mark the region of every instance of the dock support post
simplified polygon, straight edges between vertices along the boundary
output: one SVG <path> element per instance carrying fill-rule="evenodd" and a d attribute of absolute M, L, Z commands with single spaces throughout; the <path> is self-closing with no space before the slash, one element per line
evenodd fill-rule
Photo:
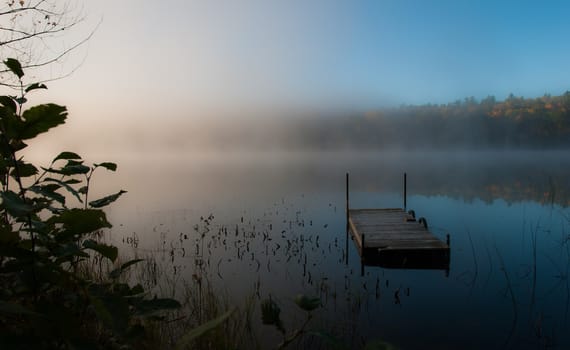
<path fill-rule="evenodd" d="M 403 186 L 403 195 L 404 207 L 404 211 L 408 210 L 407 209 L 407 175 L 404 171 Z"/>
<path fill-rule="evenodd" d="M 446 278 L 449 277 L 450 268 L 449 270 L 450 263 L 450 250 L 448 250 L 448 252 L 446 256 L 447 258 L 447 268 L 445 272 L 445 276 Z M 450 247 L 450 234 L 446 234 L 446 243 L 448 247 L 449 249 Z"/>
<path fill-rule="evenodd" d="M 345 250 L 345 264 L 348 265 L 348 258 L 349 242 L 348 244 L 349 236 L 349 228 L 350 230 L 349 223 L 349 174 L 347 171 L 346 176 L 346 229 Z"/>
<path fill-rule="evenodd" d="M 365 255 L 365 234 L 362 234 L 361 237 L 362 241 L 361 242 L 361 276 L 364 276 Z"/>

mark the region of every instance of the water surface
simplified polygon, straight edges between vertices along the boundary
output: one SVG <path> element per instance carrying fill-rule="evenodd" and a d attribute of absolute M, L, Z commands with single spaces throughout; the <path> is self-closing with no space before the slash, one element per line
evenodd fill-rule
<path fill-rule="evenodd" d="M 323 303 L 313 327 L 326 327 L 349 344 L 358 345 L 369 339 L 382 339 L 402 349 L 429 348 L 568 348 L 570 344 L 569 326 L 570 212 L 570 156 L 565 152 L 450 152 L 428 153 L 381 152 L 259 153 L 153 155 L 118 157 L 119 173 L 112 176 L 104 174 L 102 184 L 93 189 L 102 193 L 123 188 L 129 191 L 108 213 L 115 226 L 110 234 L 126 252 L 154 250 L 174 276 L 191 280 L 197 258 L 204 259 L 213 283 L 238 305 L 247 295 L 255 294 L 259 300 L 272 296 L 279 302 L 289 323 L 300 319 L 291 300 L 298 293 L 320 296 Z M 408 173 L 408 207 L 427 219 L 432 232 L 440 238 L 451 237 L 450 271 L 389 269 L 368 266 L 360 276 L 360 260 L 352 243 L 346 245 L 345 214 L 345 172 L 351 173 L 351 208 L 402 207 L 402 173 Z M 272 335 L 272 327 L 259 325 L 261 333 Z"/>

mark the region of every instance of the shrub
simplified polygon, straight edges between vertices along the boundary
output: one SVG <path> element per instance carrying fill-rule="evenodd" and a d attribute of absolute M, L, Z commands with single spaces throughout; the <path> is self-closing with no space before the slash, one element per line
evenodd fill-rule
<path fill-rule="evenodd" d="M 179 303 L 172 299 L 147 298 L 141 285 L 131 286 L 121 281 L 121 273 L 141 260 L 132 260 L 110 269 L 106 279 L 95 278 L 82 270 L 89 258 L 106 260 L 112 268 L 118 256 L 118 247 L 103 243 L 97 238 L 100 231 L 111 227 L 102 208 L 112 203 L 126 192 L 122 190 L 105 197 L 89 201 L 89 189 L 91 178 L 97 169 L 116 170 L 117 165 L 109 162 L 89 165 L 76 153 L 67 151 L 56 156 L 48 167 L 38 167 L 25 161 L 20 152 L 27 147 L 27 141 L 64 123 L 67 117 L 66 107 L 55 104 L 43 104 L 24 109 L 27 94 L 47 86 L 37 83 L 23 85 L 24 73 L 18 60 L 8 59 L 4 63 L 21 84 L 17 96 L 0 96 L 0 344 L 2 348 L 124 348 L 136 343 L 149 320 L 159 318 L 161 310 L 179 308 Z"/>

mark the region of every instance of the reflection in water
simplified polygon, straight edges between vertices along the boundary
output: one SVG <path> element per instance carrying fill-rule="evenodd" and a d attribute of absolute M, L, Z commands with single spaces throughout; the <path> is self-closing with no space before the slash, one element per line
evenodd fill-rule
<path fill-rule="evenodd" d="M 159 265 L 166 269 L 174 280 L 198 281 L 206 270 L 216 287 L 226 291 L 232 302 L 239 303 L 253 293 L 259 301 L 270 296 L 277 300 L 289 322 L 297 319 L 291 299 L 298 293 L 320 296 L 323 303 L 313 326 L 327 328 L 353 346 L 361 345 L 361 338 L 381 338 L 404 349 L 424 347 L 447 348 L 533 348 L 540 347 L 569 348 L 570 340 L 568 333 L 570 246 L 568 201 L 570 190 L 567 178 L 570 161 L 564 153 L 525 153 L 353 154 L 347 153 L 281 154 L 191 156 L 151 159 L 116 159 L 121 169 L 116 183 L 105 182 L 104 186 L 125 187 L 130 192 L 109 212 L 114 226 L 111 236 L 128 251 L 153 252 Z M 357 207 L 396 207 L 401 205 L 401 173 L 408 172 L 408 207 L 430 219 L 430 230 L 442 240 L 450 233 L 453 250 L 449 277 L 440 271 L 370 267 L 360 276 L 360 261 L 353 245 L 346 246 L 344 175 L 347 170 L 352 176 L 351 202 Z M 271 329 L 257 324 L 258 333 L 266 335 L 267 346 L 272 344 Z"/>

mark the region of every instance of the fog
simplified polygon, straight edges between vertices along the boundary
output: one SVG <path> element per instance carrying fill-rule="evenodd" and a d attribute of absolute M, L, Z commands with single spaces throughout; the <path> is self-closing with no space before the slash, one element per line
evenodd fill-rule
<path fill-rule="evenodd" d="M 269 111 L 247 115 L 237 114 L 220 117 L 212 115 L 203 117 L 175 118 L 166 116 L 140 117 L 135 124 L 130 117 L 127 122 L 102 119 L 97 123 L 86 123 L 80 118 L 69 116 L 69 123 L 33 141 L 28 154 L 36 157 L 54 155 L 63 150 L 72 150 L 93 155 L 107 155 L 128 154 L 132 155 L 197 153 L 201 152 L 282 151 L 308 152 L 317 151 L 406 151 L 427 150 L 440 151 L 459 150 L 463 151 L 498 150 L 542 150 L 565 149 L 570 146 L 570 121 L 565 112 L 552 111 L 528 113 L 526 107 L 509 107 L 509 102 L 498 102 L 489 107 L 483 101 L 473 107 L 468 104 L 433 106 L 408 106 L 397 108 L 362 111 L 339 110 L 322 112 L 293 110 L 277 113 Z M 525 103 L 536 103 L 536 99 L 527 99 Z M 556 101 L 566 96 L 550 98 Z"/>
<path fill-rule="evenodd" d="M 566 133 L 553 132 L 567 129 L 566 121 L 537 128 L 517 110 L 510 109 L 505 118 L 490 119 L 490 110 L 474 113 L 467 103 L 451 115 L 427 108 L 414 110 L 396 108 L 402 103 L 452 105 L 454 100 L 474 96 L 481 101 L 490 93 L 504 100 L 510 93 L 538 99 L 543 93 L 563 94 L 568 85 L 570 71 L 565 70 L 570 52 L 563 43 L 568 33 L 567 4 L 544 6 L 540 3 L 510 4 L 483 3 L 366 1 L 359 3 L 340 1 L 290 2 L 278 4 L 261 1 L 227 2 L 174 1 L 166 6 L 159 2 L 147 2 L 143 5 L 130 0 L 117 3 L 102 1 L 85 3 L 91 29 L 102 20 L 72 76 L 49 82 L 49 90 L 36 93 L 41 102 L 54 102 L 69 106 L 70 116 L 67 124 L 37 140 L 30 152 L 54 154 L 64 149 L 97 155 L 249 150 L 365 150 L 561 148 L 569 141 Z M 532 110 L 545 111 L 546 101 Z M 81 38 L 86 31 L 73 34 Z"/>

